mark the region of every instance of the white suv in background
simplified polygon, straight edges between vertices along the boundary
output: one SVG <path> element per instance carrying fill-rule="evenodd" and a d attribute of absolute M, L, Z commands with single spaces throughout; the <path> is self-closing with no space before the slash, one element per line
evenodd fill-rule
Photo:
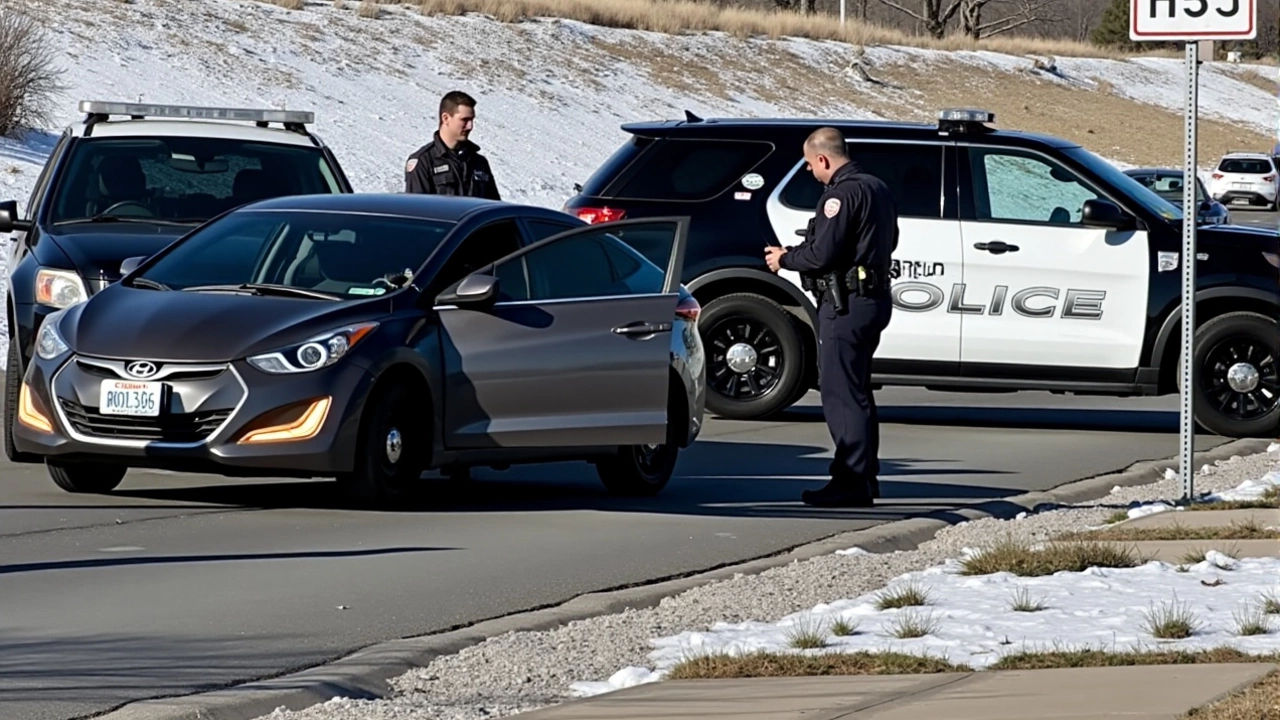
<path fill-rule="evenodd" d="M 1224 155 L 1210 177 L 1208 188 L 1210 196 L 1226 205 L 1242 204 L 1263 204 L 1269 212 L 1277 209 L 1278 172 L 1271 156 L 1265 153 L 1235 152 Z"/>

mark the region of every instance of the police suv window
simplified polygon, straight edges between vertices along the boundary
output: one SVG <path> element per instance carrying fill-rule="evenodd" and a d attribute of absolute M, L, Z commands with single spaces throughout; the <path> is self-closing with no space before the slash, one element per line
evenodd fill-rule
<path fill-rule="evenodd" d="M 849 146 L 851 158 L 869 174 L 876 176 L 887 184 L 895 199 L 900 216 L 933 219 L 941 219 L 943 145 L 916 143 L 874 143 L 851 142 Z M 783 189 L 780 199 L 783 204 L 794 209 L 814 211 L 824 188 L 802 164 Z"/>
<path fill-rule="evenodd" d="M 970 147 L 968 153 L 973 218 L 982 221 L 1005 222 L 1025 222 L 1056 225 L 1079 225 L 1082 220 L 1083 203 L 1087 200 L 1105 198 L 1085 184 L 1077 175 L 1045 157 L 1015 149 Z"/>
<path fill-rule="evenodd" d="M 613 194 L 616 198 L 691 201 L 705 200 L 723 192 L 768 155 L 772 148 L 769 143 L 750 141 L 668 139 L 652 146 L 620 179 L 621 187 Z"/>

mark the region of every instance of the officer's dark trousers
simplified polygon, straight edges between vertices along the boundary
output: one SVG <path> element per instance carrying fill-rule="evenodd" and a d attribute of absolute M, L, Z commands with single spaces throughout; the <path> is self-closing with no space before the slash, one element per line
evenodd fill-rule
<path fill-rule="evenodd" d="M 879 428 L 877 412 L 870 386 L 871 362 L 891 313 L 891 300 L 887 293 L 871 297 L 849 296 L 844 314 L 838 314 L 829 298 L 824 298 L 819 310 L 820 368 L 820 388 L 824 415 L 835 445 L 835 451 L 830 470 L 834 485 L 856 490 L 867 487 L 879 474 Z"/>

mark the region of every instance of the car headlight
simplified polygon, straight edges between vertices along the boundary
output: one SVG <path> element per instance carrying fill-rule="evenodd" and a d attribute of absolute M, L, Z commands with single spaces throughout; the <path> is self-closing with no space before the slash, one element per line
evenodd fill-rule
<path fill-rule="evenodd" d="M 88 294 L 82 279 L 75 271 L 41 268 L 36 273 L 36 303 L 59 308 L 65 308 L 87 300 Z"/>
<path fill-rule="evenodd" d="M 62 318 L 62 310 L 46 318 L 42 325 L 37 337 L 36 348 L 36 355 L 45 360 L 51 360 L 69 351 L 69 347 L 61 335 L 57 327 L 58 323 Z"/>
<path fill-rule="evenodd" d="M 309 372 L 332 365 L 346 355 L 352 347 L 377 327 L 377 323 L 372 322 L 353 325 L 315 336 L 301 343 L 273 352 L 252 356 L 247 359 L 249 363 L 258 369 L 268 373 L 281 374 Z"/>

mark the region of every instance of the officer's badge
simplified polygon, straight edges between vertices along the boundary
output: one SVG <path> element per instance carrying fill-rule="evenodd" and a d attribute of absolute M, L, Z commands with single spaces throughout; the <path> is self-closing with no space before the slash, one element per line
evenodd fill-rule
<path fill-rule="evenodd" d="M 416 167 L 418 162 L 417 158 L 410 158 L 407 162 L 405 168 L 405 172 L 413 172 Z"/>
<path fill-rule="evenodd" d="M 824 205 L 823 210 L 826 217 L 831 218 L 835 216 L 839 212 L 841 205 L 841 201 L 837 198 L 830 198 Z"/>

